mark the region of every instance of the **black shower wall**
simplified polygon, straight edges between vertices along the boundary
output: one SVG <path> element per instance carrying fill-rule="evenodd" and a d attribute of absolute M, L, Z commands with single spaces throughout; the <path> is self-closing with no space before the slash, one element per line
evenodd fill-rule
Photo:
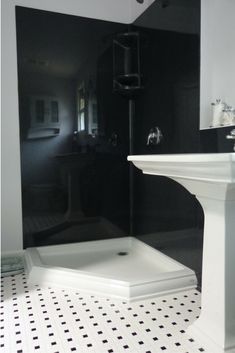
<path fill-rule="evenodd" d="M 192 153 L 216 153 L 231 152 L 233 148 L 233 141 L 226 139 L 226 135 L 231 131 L 232 127 L 226 127 L 199 131 L 199 109 L 200 103 L 199 99 L 200 75 L 200 39 L 199 35 L 186 34 L 149 29 L 141 27 L 136 27 L 142 36 L 141 58 L 144 88 L 136 100 L 136 114 L 134 124 L 134 154 L 159 154 Z M 195 198 L 191 195 L 181 186 L 170 179 L 144 175 L 135 168 L 134 189 L 134 232 L 138 235 L 159 231 L 169 231 L 187 228 L 203 227 L 203 213 L 201 207 Z M 163 142 L 157 146 L 147 146 L 147 139 L 150 129 L 157 125 L 163 133 Z"/>
<path fill-rule="evenodd" d="M 144 89 L 136 101 L 136 111 L 134 135 L 135 154 L 148 154 L 189 153 L 195 153 L 200 151 L 199 136 L 199 37 L 195 35 L 182 34 L 178 33 L 145 29 L 139 28 L 142 35 L 142 49 L 141 53 L 144 82 Z M 172 180 L 164 178 L 157 178 L 153 176 L 145 176 L 135 169 L 135 192 L 134 196 L 135 202 L 135 234 L 151 233 L 157 231 L 166 231 L 194 227 L 201 223 L 200 218 L 202 217 L 200 207 L 194 197 Z M 147 139 L 150 129 L 157 125 L 163 133 L 163 142 L 157 146 L 147 146 Z"/>
<path fill-rule="evenodd" d="M 151 29 L 121 24 L 57 14 L 17 7 L 17 23 L 19 90 L 20 106 L 23 107 L 21 98 L 33 95 L 46 95 L 58 97 L 60 110 L 60 132 L 58 136 L 31 140 L 27 138 L 27 115 L 20 109 L 23 207 L 24 218 L 31 222 L 31 216 L 52 218 L 56 215 L 57 222 L 69 228 L 61 229 L 50 225 L 46 232 L 40 231 L 36 241 L 38 245 L 96 239 L 130 234 L 130 191 L 129 164 L 126 159 L 129 153 L 129 122 L 128 99 L 133 99 L 135 108 L 133 128 L 134 154 L 154 154 L 215 152 L 232 151 L 232 143 L 224 138 L 231 128 L 217 129 L 199 132 L 199 81 L 200 41 L 199 36 Z M 201 209 L 194 197 L 173 181 L 162 177 L 146 176 L 133 167 L 134 181 L 132 197 L 134 201 L 133 235 L 161 232 L 203 226 L 203 217 Z M 140 32 L 140 57 L 143 88 L 129 97 L 113 91 L 113 63 L 112 40 L 118 34 L 128 30 Z M 78 88 L 84 83 L 88 100 L 90 86 L 97 99 L 97 111 L 98 133 L 93 137 L 88 128 L 74 136 L 74 130 L 78 130 Z M 62 153 L 64 161 L 70 162 L 70 153 L 79 157 L 72 162 L 75 172 L 72 194 L 79 199 L 83 216 L 76 218 L 76 209 L 68 218 L 69 186 L 69 178 L 68 167 L 56 158 Z M 147 138 L 151 128 L 156 126 L 160 128 L 164 137 L 162 143 L 157 146 L 147 146 Z M 78 173 L 80 158 L 86 159 L 86 163 Z M 100 228 L 101 223 L 109 226 L 106 230 Z M 73 231 L 74 225 L 82 231 Z M 56 202 L 60 205 L 53 208 Z M 87 110 L 87 120 L 90 114 Z M 33 232 L 29 237 L 34 238 Z"/>
<path fill-rule="evenodd" d="M 139 28 L 143 38 L 142 42 L 141 53 L 144 87 L 136 102 L 135 139 L 135 153 L 187 153 L 199 151 L 199 62 L 200 58 L 199 49 L 199 37 L 195 35 L 189 35 L 171 32 L 144 29 Z M 158 146 L 146 146 L 149 129 L 155 126 L 159 126 L 163 133 L 164 137 L 163 143 Z"/>
<path fill-rule="evenodd" d="M 74 242 L 129 235 L 129 165 L 126 159 L 129 150 L 128 111 L 128 100 L 113 92 L 112 80 L 113 74 L 112 40 L 116 34 L 126 30 L 126 24 L 115 23 L 17 7 L 16 11 L 20 118 L 20 129 L 22 196 L 24 247 Z M 58 102 L 59 132 L 56 136 L 46 136 L 42 134 L 36 138 L 30 138 L 28 132 L 39 127 L 44 132 L 49 125 L 44 124 L 34 127 L 31 111 L 33 97 L 53 97 Z M 85 113 L 85 127 L 81 128 L 78 123 L 79 113 L 79 89 L 82 85 L 84 87 Z M 97 113 L 97 130 L 92 134 L 89 123 L 96 127 L 94 117 Z"/>
<path fill-rule="evenodd" d="M 235 141 L 227 139 L 226 136 L 229 135 L 234 126 L 227 126 L 229 127 L 216 128 L 201 130 L 200 133 L 200 152 L 205 153 L 220 153 L 233 152 L 233 148 L 234 142 Z"/>
<path fill-rule="evenodd" d="M 102 216 L 106 217 L 126 231 L 127 235 L 129 232 L 129 164 L 127 161 L 127 156 L 129 153 L 129 132 L 128 109 L 128 102 L 127 98 L 114 92 L 113 89 L 113 54 L 112 47 L 108 47 L 100 57 L 97 64 L 97 89 L 98 115 L 100 130 L 100 137 L 106 139 L 106 157 L 104 154 L 103 166 L 99 168 L 103 172 L 104 186 L 102 198 Z M 115 133 L 116 141 L 112 139 Z"/>

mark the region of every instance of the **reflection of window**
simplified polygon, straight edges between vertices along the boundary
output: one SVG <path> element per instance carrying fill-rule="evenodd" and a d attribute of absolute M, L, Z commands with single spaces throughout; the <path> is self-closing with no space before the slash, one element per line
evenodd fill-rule
<path fill-rule="evenodd" d="M 85 92 L 84 85 L 83 85 L 79 88 L 78 93 L 78 131 L 82 131 L 85 130 L 86 126 L 85 125 L 85 110 L 86 106 L 85 101 Z"/>
<path fill-rule="evenodd" d="M 96 87 L 96 82 L 95 77 L 91 77 L 89 81 L 88 88 L 88 132 L 93 136 L 97 134 L 98 133 L 98 129 L 97 110 L 97 106 Z"/>
<path fill-rule="evenodd" d="M 84 111 L 82 112 L 80 112 L 80 129 L 78 130 L 82 131 L 80 130 L 85 130 L 85 116 Z"/>
<path fill-rule="evenodd" d="M 77 131 L 86 131 L 90 135 L 97 134 L 98 129 L 97 112 L 97 102 L 95 86 L 95 80 L 90 79 L 87 83 L 83 82 L 79 87 L 77 93 Z"/>
<path fill-rule="evenodd" d="M 85 104 L 84 91 L 83 90 L 79 93 L 81 94 L 80 99 L 80 108 L 81 110 L 85 108 Z"/>

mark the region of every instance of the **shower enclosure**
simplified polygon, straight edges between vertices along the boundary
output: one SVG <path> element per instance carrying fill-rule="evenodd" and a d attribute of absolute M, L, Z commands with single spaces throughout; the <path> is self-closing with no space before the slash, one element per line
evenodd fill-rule
<path fill-rule="evenodd" d="M 148 26 L 149 16 L 156 8 L 155 3 L 148 10 L 147 17 L 141 16 L 133 25 L 128 25 L 36 10 L 20 7 L 16 9 L 19 91 L 23 223 L 24 247 L 61 244 L 119 237 L 134 236 L 157 248 L 200 273 L 202 240 L 201 229 L 203 221 L 201 209 L 193 198 L 180 186 L 168 180 L 144 176 L 127 162 L 127 154 L 146 154 L 200 152 L 200 144 L 198 128 L 199 102 L 199 34 L 195 28 L 189 31 L 178 28 L 155 28 Z M 158 143 L 149 143 L 149 136 L 158 127 L 164 137 Z"/>

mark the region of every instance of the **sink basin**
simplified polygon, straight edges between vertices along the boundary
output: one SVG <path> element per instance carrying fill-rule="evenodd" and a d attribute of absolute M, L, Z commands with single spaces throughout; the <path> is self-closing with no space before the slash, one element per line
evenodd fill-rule
<path fill-rule="evenodd" d="M 198 199 L 203 209 L 205 217 L 204 226 L 203 263 L 202 274 L 202 308 L 200 317 L 188 328 L 188 333 L 197 340 L 199 340 L 209 353 L 235 353 L 235 276 L 234 272 L 235 264 L 235 153 L 227 153 L 223 154 L 189 154 L 167 155 L 149 155 L 129 156 L 128 159 L 145 174 L 158 175 L 169 177 L 179 183 Z"/>
<path fill-rule="evenodd" d="M 133 162 L 135 166 L 142 170 L 144 174 L 161 175 L 178 178 L 200 180 L 211 182 L 222 182 L 235 183 L 235 153 L 224 153 L 222 154 L 190 154 L 156 155 L 143 155 L 129 156 L 128 160 Z"/>

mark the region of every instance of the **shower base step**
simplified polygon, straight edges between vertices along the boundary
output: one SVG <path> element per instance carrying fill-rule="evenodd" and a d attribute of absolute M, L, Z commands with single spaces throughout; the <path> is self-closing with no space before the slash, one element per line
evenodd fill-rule
<path fill-rule="evenodd" d="M 28 277 L 28 284 L 38 284 L 42 286 L 46 286 L 50 285 L 74 288 L 98 295 L 108 297 L 118 298 L 128 300 L 141 300 L 150 297 L 163 295 L 195 288 L 197 284 L 195 272 L 160 252 L 133 237 L 122 237 L 113 239 L 75 243 L 26 249 L 25 254 L 25 266 Z"/>

